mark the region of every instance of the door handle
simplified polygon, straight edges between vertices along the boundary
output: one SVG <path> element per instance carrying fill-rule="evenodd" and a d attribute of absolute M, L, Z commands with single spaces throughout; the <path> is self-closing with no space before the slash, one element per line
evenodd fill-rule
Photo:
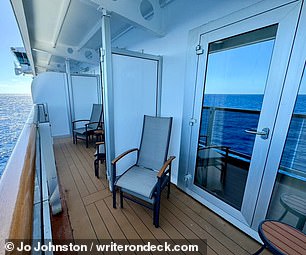
<path fill-rule="evenodd" d="M 263 128 L 262 131 L 258 131 L 253 129 L 247 130 L 244 131 L 247 133 L 261 136 L 261 138 L 265 140 L 266 139 L 268 139 L 270 130 L 269 128 Z"/>

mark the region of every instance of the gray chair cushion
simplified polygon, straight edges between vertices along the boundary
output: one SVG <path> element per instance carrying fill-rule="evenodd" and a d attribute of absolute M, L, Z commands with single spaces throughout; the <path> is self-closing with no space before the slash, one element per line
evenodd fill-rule
<path fill-rule="evenodd" d="M 72 131 L 75 133 L 84 135 L 86 133 L 86 129 L 84 128 L 77 128 Z M 90 131 L 95 130 L 93 129 L 89 127 L 88 127 L 87 131 Z"/>
<path fill-rule="evenodd" d="M 102 113 L 102 104 L 93 104 L 93 106 L 90 119 L 89 121 L 90 123 L 93 122 L 99 122 L 101 121 Z M 87 126 L 93 129 L 97 129 L 98 125 L 98 123 L 93 123 L 95 124 L 90 124 Z"/>
<path fill-rule="evenodd" d="M 155 200 L 155 197 L 154 196 L 151 198 L 146 197 L 139 194 L 123 188 L 121 188 L 122 191 L 131 195 L 139 199 L 146 201 L 147 203 L 154 204 Z"/>
<path fill-rule="evenodd" d="M 116 184 L 116 186 L 118 186 L 122 188 L 129 193 L 129 191 L 135 195 L 139 194 L 139 195 L 147 198 L 151 198 L 153 194 L 154 189 L 157 182 L 157 173 L 154 171 L 138 166 L 133 166 L 119 178 Z"/>
<path fill-rule="evenodd" d="M 140 147 L 138 160 L 137 165 L 141 166 L 145 168 L 151 169 L 158 172 L 165 162 L 167 156 L 172 123 L 172 118 L 168 117 L 158 117 L 144 116 L 144 122 L 142 138 Z"/>

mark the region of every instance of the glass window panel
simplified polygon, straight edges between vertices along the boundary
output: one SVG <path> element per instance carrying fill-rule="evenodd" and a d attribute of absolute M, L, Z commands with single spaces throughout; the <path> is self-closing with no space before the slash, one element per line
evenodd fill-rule
<path fill-rule="evenodd" d="M 281 161 L 268 212 L 267 218 L 280 220 L 300 229 L 306 233 L 305 223 L 306 219 L 306 120 L 306 79 L 305 70 L 302 78 L 299 91 L 291 121 Z"/>
<path fill-rule="evenodd" d="M 246 133 L 245 129 L 256 129 L 258 124 L 267 79 L 272 55 L 277 25 L 268 27 L 210 43 L 208 56 L 199 139 L 194 184 L 218 197 L 237 209 L 241 208 L 255 136 Z"/>

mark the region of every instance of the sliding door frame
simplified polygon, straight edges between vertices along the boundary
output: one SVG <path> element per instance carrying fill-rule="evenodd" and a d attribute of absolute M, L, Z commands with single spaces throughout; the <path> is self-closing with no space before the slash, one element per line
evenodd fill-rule
<path fill-rule="evenodd" d="M 290 55 L 290 51 L 293 43 L 295 29 L 297 22 L 298 14 L 300 10 L 301 1 L 292 1 L 289 3 L 286 1 L 265 1 L 216 21 L 192 30 L 189 37 L 189 46 L 187 64 L 187 74 L 185 86 L 185 92 L 180 161 L 178 186 L 212 210 L 255 238 L 258 238 L 257 229 L 251 229 L 256 203 L 258 198 L 254 193 L 248 196 L 242 207 L 242 212 L 229 209 L 229 205 L 222 201 L 216 205 L 213 201 L 213 196 L 206 192 L 201 195 L 193 189 L 193 174 L 195 169 L 197 140 L 200 123 L 199 115 L 199 108 L 203 101 L 203 92 L 207 59 L 208 43 L 214 41 L 275 24 L 279 24 L 278 29 L 278 33 L 275 42 L 277 53 L 273 52 L 272 62 L 281 59 L 281 63 L 277 63 L 281 70 L 270 70 L 274 73 L 269 73 L 270 79 L 267 83 L 268 93 L 270 95 L 275 95 L 274 104 L 274 109 L 271 109 L 269 116 L 265 116 L 267 122 L 273 115 L 273 119 L 269 124 L 269 128 L 273 130 L 279 102 L 282 91 L 282 87 Z M 269 149 L 267 145 L 263 156 L 258 153 L 260 159 L 266 159 Z M 262 178 L 258 178 L 256 185 L 256 189 L 255 193 L 258 194 Z M 263 103 L 264 110 L 270 102 L 266 98 Z M 271 87 L 272 81 L 278 84 L 277 88 Z M 264 166 L 258 175 L 263 176 Z M 260 139 L 256 139 L 256 143 L 261 143 Z M 258 129 L 263 128 L 259 122 Z M 206 44 L 202 39 L 206 37 Z M 271 137 L 266 142 L 270 143 Z"/>

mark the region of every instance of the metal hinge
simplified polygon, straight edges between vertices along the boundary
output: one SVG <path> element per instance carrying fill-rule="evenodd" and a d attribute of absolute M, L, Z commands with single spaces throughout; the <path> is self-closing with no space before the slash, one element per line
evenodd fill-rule
<path fill-rule="evenodd" d="M 188 175 L 187 173 L 184 177 L 184 181 L 186 181 L 186 182 L 190 180 L 192 177 L 192 175 L 188 173 Z"/>
<path fill-rule="evenodd" d="M 204 51 L 201 46 L 202 45 L 197 45 L 196 48 L 196 54 L 199 55 L 203 54 L 204 52 Z"/>
<path fill-rule="evenodd" d="M 189 125 L 192 126 L 197 122 L 197 120 L 192 118 L 191 118 L 189 122 Z"/>
<path fill-rule="evenodd" d="M 190 180 L 192 180 L 192 175 L 188 173 L 188 174 L 185 175 L 184 178 L 185 183 L 186 187 L 189 185 Z"/>
<path fill-rule="evenodd" d="M 100 61 L 103 62 L 104 62 L 105 50 L 102 48 L 100 48 Z"/>

